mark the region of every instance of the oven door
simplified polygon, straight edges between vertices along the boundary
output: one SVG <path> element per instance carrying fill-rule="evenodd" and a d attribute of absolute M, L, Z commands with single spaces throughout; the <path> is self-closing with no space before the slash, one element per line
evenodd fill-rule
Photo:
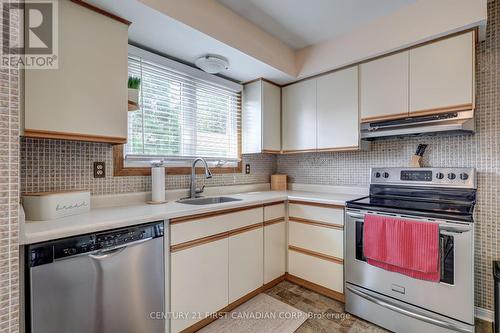
<path fill-rule="evenodd" d="M 473 325 L 474 321 L 474 283 L 473 276 L 474 272 L 473 261 L 473 224 L 469 223 L 431 220 L 419 217 L 349 209 L 346 212 L 345 253 L 345 282 L 349 283 L 384 295 L 443 315 Z M 432 282 L 412 278 L 405 275 L 385 270 L 368 264 L 363 254 L 363 226 L 365 214 L 376 214 L 422 221 L 433 223 L 439 223 L 440 239 L 441 282 Z"/>

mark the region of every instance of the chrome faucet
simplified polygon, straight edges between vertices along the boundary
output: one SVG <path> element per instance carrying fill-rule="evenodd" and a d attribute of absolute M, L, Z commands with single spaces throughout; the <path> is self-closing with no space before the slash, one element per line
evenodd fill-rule
<path fill-rule="evenodd" d="M 199 194 L 203 192 L 204 190 L 205 185 L 198 189 L 196 187 L 196 163 L 200 161 L 204 163 L 205 173 L 205 178 L 208 179 L 212 178 L 212 174 L 205 159 L 201 158 L 195 158 L 192 164 L 191 173 L 190 191 L 189 198 L 196 198 Z"/>

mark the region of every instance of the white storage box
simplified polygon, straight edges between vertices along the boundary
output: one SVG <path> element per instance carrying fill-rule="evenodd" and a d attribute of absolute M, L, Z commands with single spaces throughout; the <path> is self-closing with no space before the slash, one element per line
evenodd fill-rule
<path fill-rule="evenodd" d="M 22 195 L 24 209 L 26 216 L 26 221 L 31 221 L 50 220 L 72 215 L 84 213 L 90 210 L 90 191 L 75 191 L 70 191 L 45 192 L 35 193 L 27 193 Z"/>

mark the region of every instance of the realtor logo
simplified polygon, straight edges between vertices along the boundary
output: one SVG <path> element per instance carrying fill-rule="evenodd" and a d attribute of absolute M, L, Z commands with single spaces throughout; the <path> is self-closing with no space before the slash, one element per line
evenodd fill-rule
<path fill-rule="evenodd" d="M 57 12 L 58 0 L 30 0 L 19 2 L 8 2 L 2 1 L 2 19 L 4 28 L 2 35 L 2 52 L 0 62 L 0 67 L 15 67 L 41 69 L 56 69 L 58 65 L 57 59 L 58 41 L 57 27 L 58 19 Z"/>

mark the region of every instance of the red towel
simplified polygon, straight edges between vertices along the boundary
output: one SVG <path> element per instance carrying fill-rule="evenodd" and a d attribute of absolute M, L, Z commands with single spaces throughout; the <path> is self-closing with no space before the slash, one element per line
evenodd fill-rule
<path fill-rule="evenodd" d="M 364 222 L 364 232 L 363 236 L 364 248 L 364 254 L 369 264 L 382 268 L 386 270 L 396 272 L 419 279 L 438 282 L 440 278 L 439 255 L 439 227 L 437 223 L 415 221 L 377 215 L 366 215 Z"/>

